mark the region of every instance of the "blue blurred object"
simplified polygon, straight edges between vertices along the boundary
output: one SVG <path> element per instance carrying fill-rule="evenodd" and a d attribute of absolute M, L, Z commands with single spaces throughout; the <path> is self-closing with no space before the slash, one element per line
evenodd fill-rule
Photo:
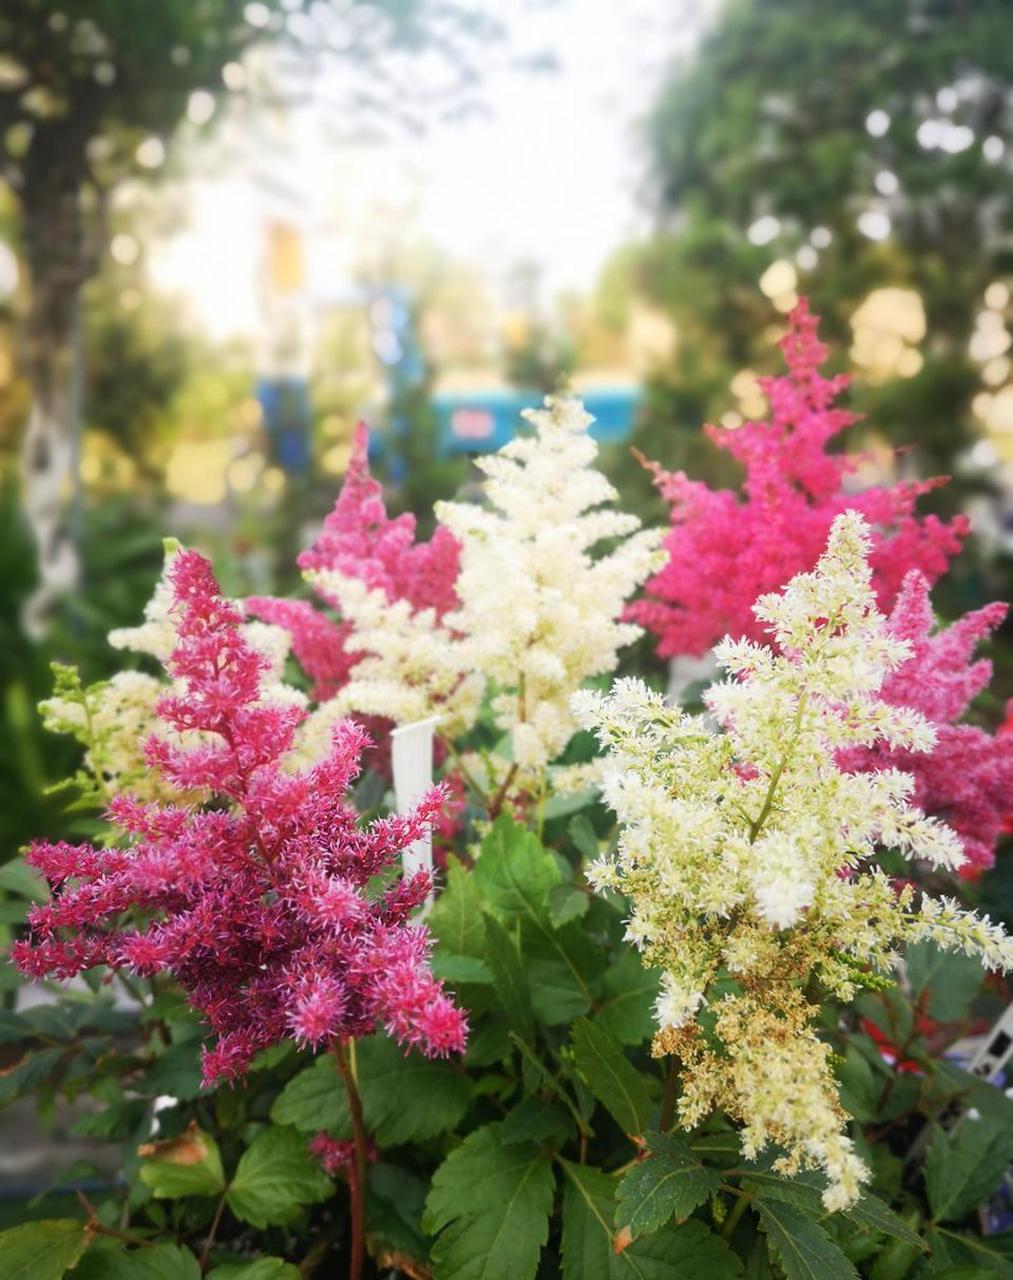
<path fill-rule="evenodd" d="M 260 404 L 274 462 L 290 475 L 306 475 L 310 468 L 311 452 L 312 412 L 308 382 L 304 377 L 291 376 L 261 379 L 257 388 L 257 398 Z"/>
<path fill-rule="evenodd" d="M 523 426 L 521 410 L 541 405 L 542 394 L 534 390 L 504 388 L 467 392 L 439 393 L 432 399 L 439 426 L 439 446 L 441 454 L 494 452 L 512 439 Z M 641 400 L 639 388 L 630 386 L 603 388 L 585 393 L 582 398 L 587 410 L 595 419 L 589 433 L 601 443 L 625 440 L 630 436 Z"/>

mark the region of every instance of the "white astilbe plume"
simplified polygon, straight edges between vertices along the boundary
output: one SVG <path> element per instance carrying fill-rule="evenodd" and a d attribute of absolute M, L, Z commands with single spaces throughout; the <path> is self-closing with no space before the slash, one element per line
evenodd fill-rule
<path fill-rule="evenodd" d="M 924 938 L 978 956 L 989 969 L 1013 967 L 1013 943 L 1000 928 L 946 900 L 917 899 L 911 885 L 898 891 L 870 860 L 885 845 L 937 867 L 956 868 L 963 859 L 962 845 L 952 830 L 908 804 L 913 780 L 899 771 L 851 775 L 836 766 L 839 748 L 882 740 L 916 750 L 931 748 L 934 731 L 917 712 L 883 702 L 877 695 L 884 679 L 908 654 L 907 644 L 888 635 L 870 586 L 868 527 L 857 513 L 838 516 L 816 570 L 796 576 L 782 593 L 765 596 L 754 607 L 776 640 L 779 652 L 746 641 L 721 643 L 716 653 L 729 678 L 711 688 L 706 700 L 712 718 L 689 717 L 635 680 L 619 681 L 608 695 L 581 692 L 572 701 L 579 722 L 596 731 L 607 752 L 603 792 L 621 825 L 617 852 L 589 869 L 593 884 L 621 890 L 632 902 L 628 930 L 647 962 L 664 970 L 655 1053 L 677 1053 L 685 1064 L 679 1117 L 690 1127 L 719 1107 L 743 1123 L 743 1150 L 750 1156 L 772 1142 L 787 1148 L 781 1167 L 821 1166 L 830 1180 L 824 1199 L 831 1210 L 852 1203 L 867 1172 L 846 1137 L 827 1047 L 812 1029 L 817 1010 L 802 993 L 811 978 L 844 1000 L 853 998 L 866 972 L 888 974 L 900 945 Z M 711 1006 L 722 1054 L 701 1034 L 696 1011 Z M 723 974 L 721 997 L 712 985 Z"/>
<path fill-rule="evenodd" d="M 504 795 L 540 787 L 546 766 L 563 750 L 576 728 L 568 700 L 585 679 L 615 669 L 618 649 L 640 635 L 640 629 L 621 621 L 627 599 L 659 563 L 662 531 L 640 531 L 640 520 L 609 508 L 618 494 L 594 465 L 598 447 L 587 431 L 592 419 L 577 400 L 549 398 L 543 410 L 525 412 L 536 434 L 511 441 L 500 452 L 475 462 L 484 475 L 484 504 L 437 503 L 436 515 L 461 544 L 461 566 L 456 588 L 461 605 L 438 622 L 431 610 L 415 612 L 333 570 L 316 570 L 306 576 L 338 603 L 343 618 L 354 626 L 353 647 L 364 654 L 328 715 L 352 712 L 385 716 L 400 724 L 439 713 L 441 733 L 452 738 L 474 725 L 486 690 L 492 689 L 492 710 L 497 726 L 511 735 L 511 759 L 471 764 L 494 771 L 487 780 L 493 790 L 505 785 Z M 604 539 L 616 543 L 607 553 L 597 554 Z"/>

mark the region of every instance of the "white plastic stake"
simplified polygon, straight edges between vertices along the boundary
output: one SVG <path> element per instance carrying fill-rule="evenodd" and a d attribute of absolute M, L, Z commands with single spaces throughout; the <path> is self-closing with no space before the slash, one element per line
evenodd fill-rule
<path fill-rule="evenodd" d="M 393 776 L 396 802 L 399 813 L 405 813 L 431 788 L 433 780 L 433 733 L 440 717 L 434 716 L 417 722 L 394 729 L 391 734 Z M 431 836 L 427 835 L 414 842 L 402 852 L 403 873 L 409 877 L 421 868 L 431 872 L 433 867 Z"/>

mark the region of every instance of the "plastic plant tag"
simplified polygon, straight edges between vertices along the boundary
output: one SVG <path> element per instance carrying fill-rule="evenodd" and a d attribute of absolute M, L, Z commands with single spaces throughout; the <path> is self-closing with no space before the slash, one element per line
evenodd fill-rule
<path fill-rule="evenodd" d="M 398 811 L 404 813 L 424 795 L 432 785 L 433 759 L 433 732 L 440 718 L 435 716 L 393 730 L 391 734 L 393 780 Z M 404 875 L 410 876 L 420 869 L 433 871 L 431 835 L 414 842 L 403 851 L 402 860 Z"/>

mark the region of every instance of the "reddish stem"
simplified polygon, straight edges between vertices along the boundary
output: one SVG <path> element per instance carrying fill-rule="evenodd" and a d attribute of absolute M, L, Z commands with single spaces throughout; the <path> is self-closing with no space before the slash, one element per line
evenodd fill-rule
<path fill-rule="evenodd" d="M 336 1040 L 332 1046 L 339 1073 L 345 1085 L 352 1120 L 355 1152 L 353 1166 L 348 1171 L 348 1181 L 350 1197 L 351 1235 L 351 1253 L 349 1269 L 349 1280 L 361 1280 L 363 1272 L 365 1251 L 365 1197 L 367 1154 L 367 1136 L 360 1096 L 342 1044 Z"/>

